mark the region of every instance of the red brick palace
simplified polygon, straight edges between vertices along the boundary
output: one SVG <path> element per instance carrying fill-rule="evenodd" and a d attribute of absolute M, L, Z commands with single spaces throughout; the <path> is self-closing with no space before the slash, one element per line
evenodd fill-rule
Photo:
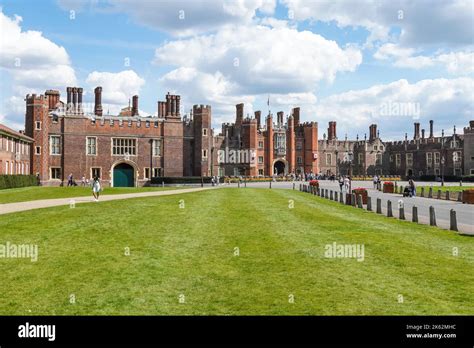
<path fill-rule="evenodd" d="M 138 112 L 138 96 L 133 96 L 132 106 L 117 115 L 103 115 L 101 87 L 95 88 L 94 115 L 85 115 L 82 105 L 83 88 L 67 87 L 67 102 L 61 101 L 59 91 L 47 90 L 44 95 L 26 95 L 25 134 L 35 140 L 30 153 L 31 174 L 38 174 L 43 185 L 63 185 L 71 173 L 78 182 L 84 176 L 88 179 L 96 175 L 100 176 L 104 184 L 114 186 L 138 186 L 146 184 L 152 177 L 164 176 L 173 177 L 185 176 L 234 175 L 266 175 L 310 172 L 318 173 L 318 131 L 316 122 L 300 124 L 300 108 L 295 108 L 284 124 L 283 112 L 279 112 L 275 123 L 271 114 L 266 117 L 265 124 L 261 124 L 261 112 L 256 112 L 254 118 L 243 118 L 243 104 L 236 105 L 236 123 L 222 125 L 222 134 L 214 135 L 211 125 L 211 107 L 207 105 L 194 105 L 190 115 L 180 115 L 180 96 L 167 93 L 165 101 L 159 101 L 157 117 L 141 117 Z M 232 154 L 232 152 L 248 151 L 250 157 L 236 159 Z M 224 158 L 223 153 L 231 154 Z"/>

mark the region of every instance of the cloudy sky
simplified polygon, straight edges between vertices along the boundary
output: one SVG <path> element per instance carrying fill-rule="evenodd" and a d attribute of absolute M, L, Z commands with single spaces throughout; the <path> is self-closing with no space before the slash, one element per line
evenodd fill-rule
<path fill-rule="evenodd" d="M 163 99 L 167 91 L 182 95 L 183 112 L 187 112 L 194 104 L 210 104 L 213 109 L 213 126 L 220 129 L 220 123 L 234 121 L 235 104 L 245 102 L 245 113 L 252 115 L 256 109 L 268 113 L 267 99 L 272 113 L 283 110 L 287 115 L 293 106 L 301 106 L 302 120 L 319 122 L 321 139 L 329 121 L 336 119 L 338 138 L 364 136 L 370 123 L 378 123 L 382 139 L 402 139 L 406 131 L 412 137 L 414 121 L 427 128 L 429 119 L 435 120 L 435 130 L 438 135 L 443 127 L 449 135 L 455 124 L 459 131 L 473 118 L 474 44 L 474 2 L 470 0 L 327 0 L 56 0 L 0 0 L 0 99 L 0 122 L 16 129 L 22 129 L 24 121 L 24 98 L 27 93 L 43 93 L 47 89 L 60 89 L 64 101 L 66 86 L 82 86 L 85 91 L 84 102 L 93 102 L 93 87 L 102 85 L 104 109 L 112 114 L 127 105 L 132 95 L 140 94 L 140 114 L 156 115 L 156 102 Z"/>

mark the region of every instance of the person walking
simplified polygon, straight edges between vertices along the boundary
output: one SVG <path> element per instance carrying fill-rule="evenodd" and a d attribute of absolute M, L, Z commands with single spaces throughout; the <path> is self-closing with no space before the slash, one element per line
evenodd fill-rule
<path fill-rule="evenodd" d="M 99 176 L 94 176 L 92 184 L 92 187 L 94 199 L 97 203 L 98 202 L 101 188 L 100 181 L 101 180 L 97 177 Z"/>
<path fill-rule="evenodd" d="M 374 175 L 373 180 L 373 188 L 376 189 L 377 189 L 378 180 L 378 176 L 376 175 Z"/>
<path fill-rule="evenodd" d="M 409 187 L 409 191 L 410 197 L 416 197 L 416 188 L 413 180 L 411 178 L 408 183 Z"/>
<path fill-rule="evenodd" d="M 68 186 L 73 186 L 73 175 L 71 172 L 68 177 L 68 181 L 67 186 L 70 187 Z"/>
<path fill-rule="evenodd" d="M 339 183 L 341 193 L 342 192 L 344 183 L 344 178 L 341 176 L 340 176 L 338 181 Z"/>

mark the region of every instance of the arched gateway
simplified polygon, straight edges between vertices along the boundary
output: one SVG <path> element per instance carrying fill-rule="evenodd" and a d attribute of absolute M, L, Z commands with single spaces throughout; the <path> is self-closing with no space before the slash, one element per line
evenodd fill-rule
<path fill-rule="evenodd" d="M 135 171 L 133 167 L 129 164 L 125 163 L 121 163 L 114 166 L 113 171 L 113 187 L 135 187 Z"/>

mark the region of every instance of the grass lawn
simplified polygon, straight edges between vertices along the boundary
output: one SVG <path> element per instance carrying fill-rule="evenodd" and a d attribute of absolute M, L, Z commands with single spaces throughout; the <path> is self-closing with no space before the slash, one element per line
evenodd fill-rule
<path fill-rule="evenodd" d="M 46 199 L 64 198 L 88 196 L 92 196 L 92 188 L 88 187 L 40 187 L 37 186 L 33 187 L 29 187 L 10 189 L 0 190 L 0 204 Z M 121 187 L 111 188 L 105 187 L 101 193 L 102 195 L 131 193 L 155 191 L 160 190 L 178 189 L 180 187 Z"/>
<path fill-rule="evenodd" d="M 450 190 L 448 191 L 453 192 L 458 192 L 469 189 L 474 189 L 474 186 L 464 184 L 466 185 L 460 186 L 459 185 L 453 186 L 432 186 L 433 187 L 433 192 L 437 193 L 439 189 L 443 192 Z M 424 186 L 425 193 L 428 193 L 430 186 Z M 421 186 L 417 187 L 416 186 L 417 193 L 421 193 Z"/>
<path fill-rule="evenodd" d="M 388 218 L 297 191 L 277 189 L 224 188 L 216 190 L 166 196 L 83 204 L 75 208 L 59 207 L 9 214 L 0 218 L 0 243 L 38 243 L 39 257 L 37 263 L 26 259 L 0 258 L 0 315 L 304 315 L 474 315 L 474 239 L 436 228 Z M 325 246 L 334 242 L 341 244 L 364 244 L 365 258 L 361 263 L 353 258 L 328 258 L 324 256 Z M 74 305 L 68 301 L 73 293 L 77 301 Z M 453 256 L 453 248 L 458 248 L 459 256 Z M 130 256 L 125 256 L 125 248 L 130 248 Z M 179 295 L 184 295 L 184 303 L 179 303 Z M 403 303 L 398 302 L 399 295 L 403 295 Z"/>

